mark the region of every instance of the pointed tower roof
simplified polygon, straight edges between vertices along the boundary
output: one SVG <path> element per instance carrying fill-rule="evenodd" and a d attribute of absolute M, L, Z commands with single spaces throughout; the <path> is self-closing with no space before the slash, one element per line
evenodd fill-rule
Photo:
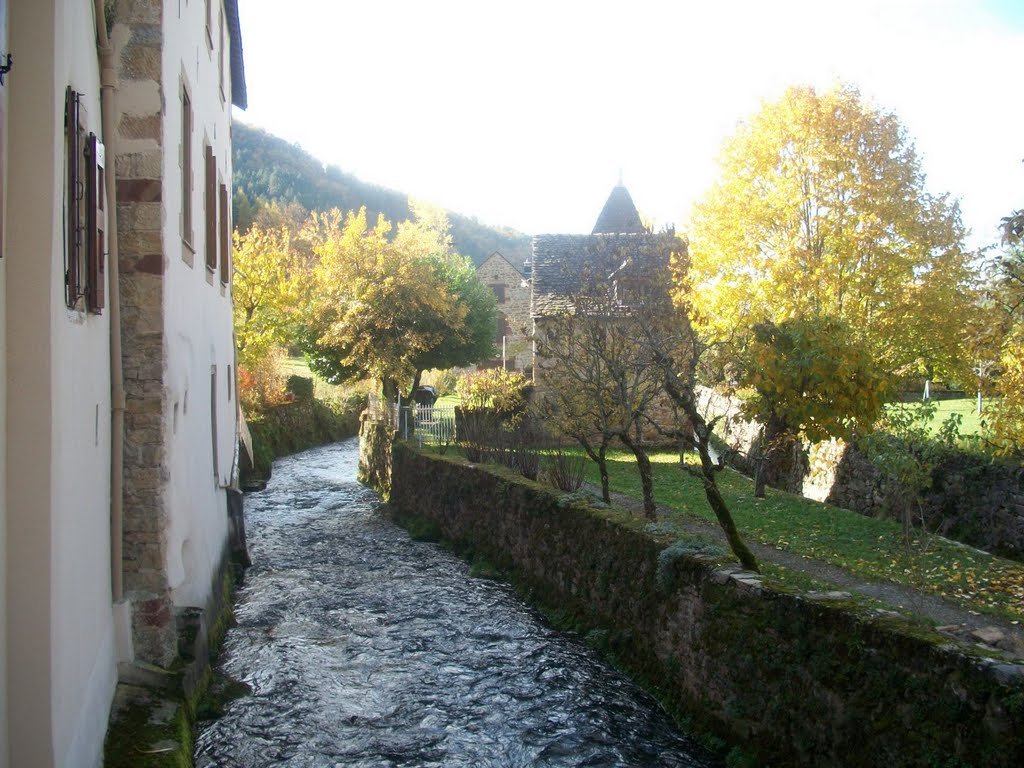
<path fill-rule="evenodd" d="M 643 234 L 645 230 L 637 210 L 628 191 L 620 179 L 619 183 L 613 188 L 596 222 L 592 234 L 621 234 L 626 233 Z"/>

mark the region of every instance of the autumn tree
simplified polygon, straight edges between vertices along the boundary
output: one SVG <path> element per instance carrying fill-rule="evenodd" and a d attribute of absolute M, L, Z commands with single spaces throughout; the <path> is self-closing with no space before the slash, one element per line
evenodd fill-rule
<path fill-rule="evenodd" d="M 995 277 L 991 290 L 998 321 L 1003 329 L 999 351 L 999 375 L 996 387 L 999 398 L 989 419 L 989 426 L 998 452 L 1007 455 L 1024 456 L 1024 227 L 1021 211 L 1003 220 L 1004 248 L 995 264 Z"/>
<path fill-rule="evenodd" d="M 381 216 L 372 229 L 367 226 L 365 209 L 344 216 L 336 209 L 327 213 L 313 213 L 304 231 L 315 257 L 312 299 L 306 311 L 300 341 L 314 371 L 333 382 L 369 377 L 381 381 L 386 398 L 395 399 L 401 386 L 418 379 L 419 373 L 427 367 L 444 367 L 472 362 L 474 357 L 492 356 L 496 314 L 493 296 L 479 285 L 468 261 L 452 251 L 446 227 L 437 226 L 441 220 L 402 222 L 392 237 L 390 223 Z"/>
<path fill-rule="evenodd" d="M 759 571 L 757 560 L 741 537 L 717 483 L 717 475 L 725 468 L 725 455 L 717 454 L 712 445 L 714 427 L 721 417 L 708 417 L 699 406 L 698 379 L 707 362 L 709 354 L 726 334 L 717 338 L 711 335 L 707 324 L 695 322 L 698 315 L 693 303 L 694 295 L 689 278 L 690 259 L 686 241 L 673 235 L 663 235 L 659 248 L 667 249 L 665 258 L 646 259 L 644 267 L 636 272 L 629 316 L 635 336 L 644 346 L 664 392 L 673 404 L 680 423 L 675 428 L 690 431 L 699 459 L 697 467 L 681 462 L 682 468 L 701 482 L 706 498 L 733 552 L 746 570 Z"/>
<path fill-rule="evenodd" d="M 766 321 L 755 326 L 739 356 L 739 387 L 750 389 L 753 394 L 744 402 L 744 414 L 762 424 L 761 455 L 755 478 L 755 497 L 764 498 L 766 482 L 778 483 L 779 457 L 793 447 L 801 436 L 816 441 L 838 436 L 848 440 L 859 427 L 870 427 L 880 414 L 887 395 L 887 387 L 868 350 L 854 339 L 848 326 L 833 318 L 808 316 L 786 320 L 778 324 Z"/>
<path fill-rule="evenodd" d="M 727 329 L 802 316 L 831 316 L 846 323 L 856 341 L 864 343 L 885 371 L 902 375 L 944 374 L 962 381 L 969 377 L 969 360 L 964 351 L 963 324 L 971 305 L 965 288 L 969 275 L 958 204 L 947 195 L 929 194 L 916 150 L 898 118 L 867 103 L 853 86 L 841 85 L 821 93 L 810 87 L 791 87 L 778 102 L 768 103 L 727 141 L 721 154 L 721 178 L 695 209 L 690 232 L 694 310 L 712 328 Z"/>
<path fill-rule="evenodd" d="M 293 245 L 293 234 L 287 227 L 265 228 L 253 225 L 243 235 L 236 230 L 233 237 L 233 259 L 234 275 L 232 289 L 235 335 L 239 361 L 244 366 L 253 367 L 265 359 L 273 347 L 288 344 L 290 324 L 294 318 L 302 283 L 301 266 L 297 259 Z"/>

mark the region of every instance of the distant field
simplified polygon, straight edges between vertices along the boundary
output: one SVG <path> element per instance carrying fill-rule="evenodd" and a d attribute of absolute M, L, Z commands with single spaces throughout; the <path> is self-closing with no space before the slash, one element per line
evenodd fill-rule
<path fill-rule="evenodd" d="M 961 414 L 962 420 L 960 431 L 960 435 L 976 435 L 981 433 L 980 419 L 984 416 L 984 411 L 991 401 L 983 402 L 983 413 L 980 418 L 977 412 L 977 403 L 975 398 L 965 398 L 952 400 L 936 401 L 936 411 L 931 424 L 933 432 L 937 432 L 942 423 L 953 413 Z"/>
<path fill-rule="evenodd" d="M 362 391 L 361 384 L 347 385 L 333 385 L 324 381 L 310 370 L 308 363 L 303 357 L 284 357 L 280 360 L 280 373 L 286 377 L 295 375 L 314 379 L 314 392 L 317 399 L 328 400 L 344 396 L 353 389 Z"/>

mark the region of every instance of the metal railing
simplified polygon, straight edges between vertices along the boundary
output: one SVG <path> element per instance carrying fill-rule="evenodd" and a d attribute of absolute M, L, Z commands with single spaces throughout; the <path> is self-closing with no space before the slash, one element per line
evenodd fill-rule
<path fill-rule="evenodd" d="M 367 412 L 368 418 L 388 425 L 397 432 L 399 438 L 405 440 L 416 440 L 418 444 L 448 445 L 456 440 L 455 415 L 455 407 L 451 405 L 407 405 L 400 402 L 388 403 L 375 394 L 368 398 Z"/>

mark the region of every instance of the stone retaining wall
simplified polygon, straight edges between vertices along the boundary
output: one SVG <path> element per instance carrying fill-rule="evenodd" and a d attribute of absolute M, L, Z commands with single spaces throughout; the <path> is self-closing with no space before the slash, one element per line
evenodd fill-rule
<path fill-rule="evenodd" d="M 427 518 L 452 542 L 472 549 L 506 570 L 543 602 L 571 612 L 622 665 L 649 683 L 669 706 L 774 765 L 924 766 L 945 765 L 1014 766 L 1024 764 L 1024 668 L 968 654 L 890 615 L 858 607 L 837 595 L 789 594 L 765 588 L 758 577 L 704 556 L 686 554 L 685 544 L 669 547 L 643 532 L 643 522 L 624 512 L 589 507 L 536 484 L 454 458 L 426 456 L 399 442 L 393 445 L 378 425 L 365 424 L 362 474 L 390 479 L 390 504 L 400 514 Z"/>
<path fill-rule="evenodd" d="M 944 451 L 933 472 L 931 488 L 922 496 L 922 511 L 927 529 L 1013 559 L 1024 559 L 1024 467 L 953 449 Z M 875 466 L 856 445 L 847 445 L 840 439 L 805 445 L 806 454 L 790 464 L 798 469 L 797 475 L 782 484 L 783 489 L 869 516 L 898 517 L 901 511 L 896 498 L 900 490 L 885 479 Z M 757 455 L 760 426 L 740 417 L 738 400 L 704 390 L 701 394 L 701 404 L 705 413 L 724 416 L 716 430 L 735 453 L 732 460 L 734 467 L 747 474 L 753 474 L 753 458 Z"/>

